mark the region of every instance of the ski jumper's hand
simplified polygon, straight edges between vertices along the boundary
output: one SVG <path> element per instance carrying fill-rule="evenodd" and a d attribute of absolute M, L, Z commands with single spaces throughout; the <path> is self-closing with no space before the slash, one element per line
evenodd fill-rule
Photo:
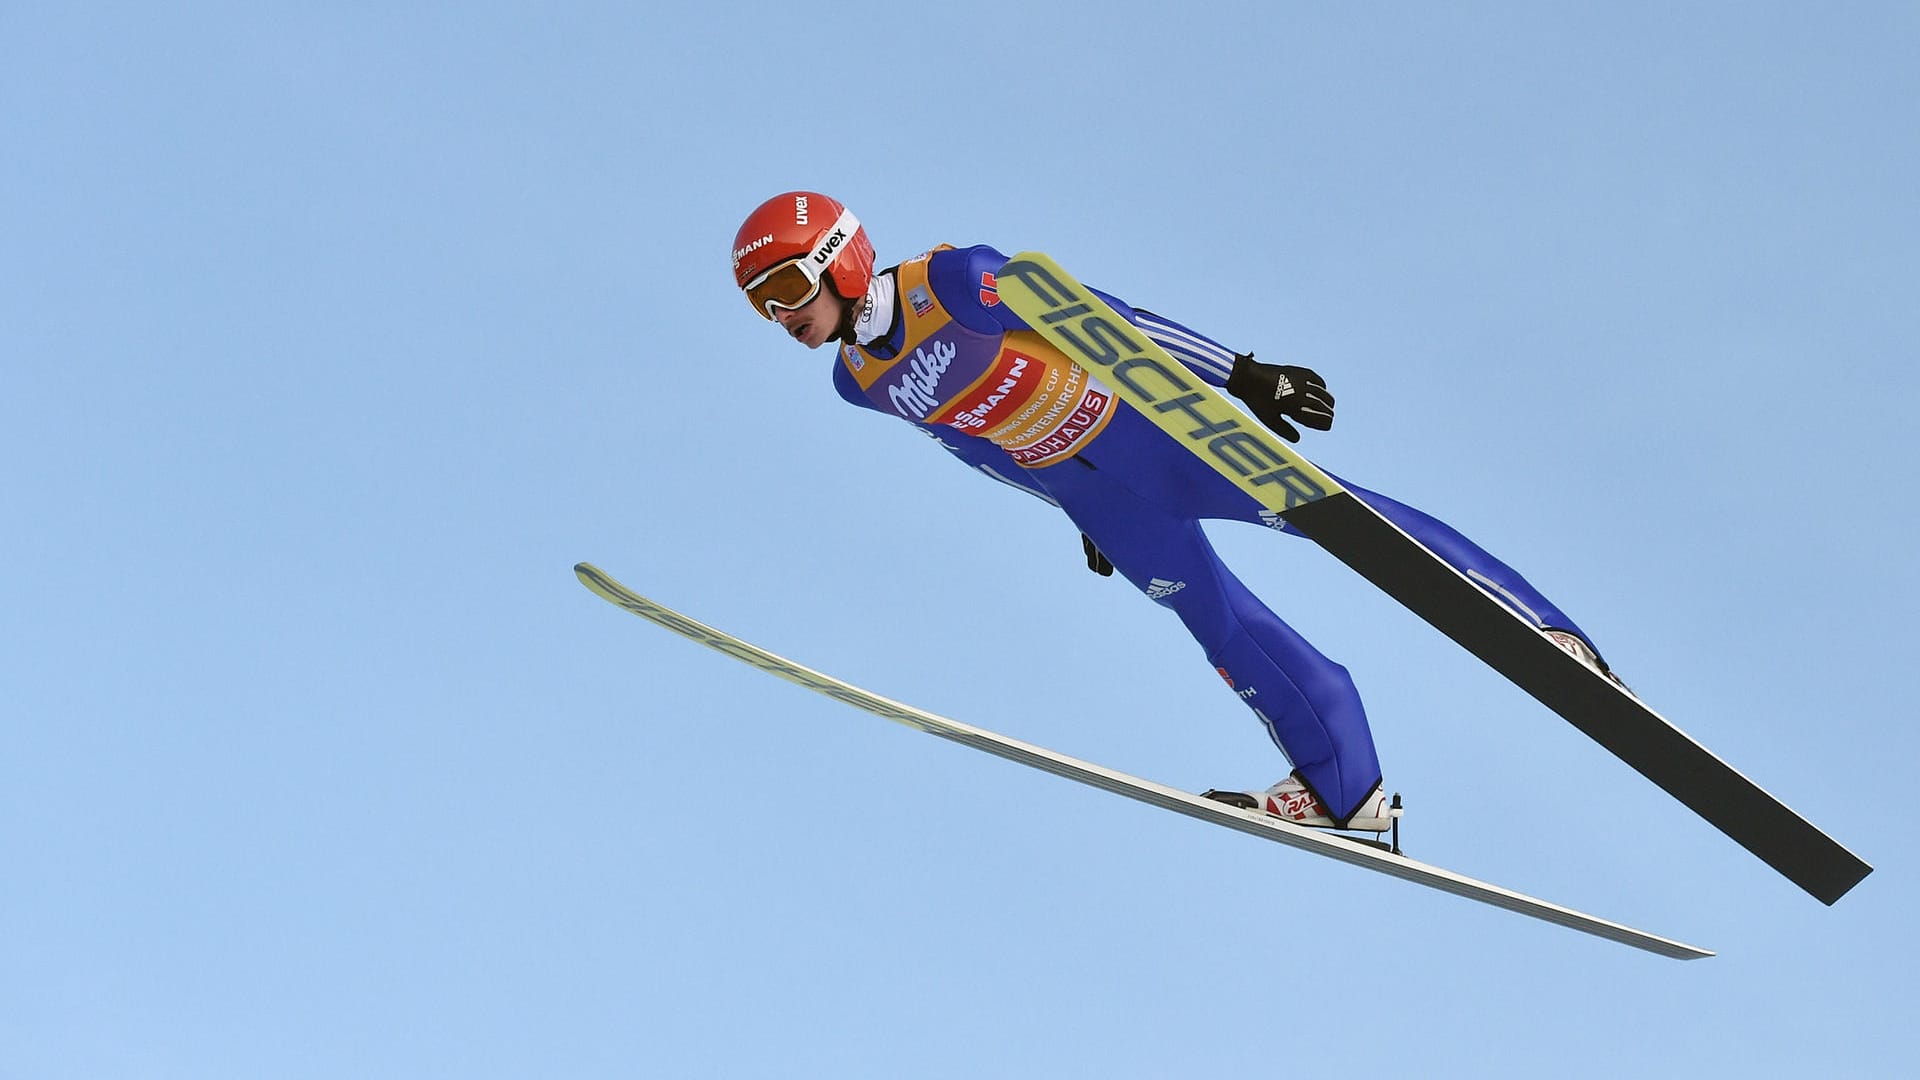
<path fill-rule="evenodd" d="M 1246 404 L 1260 421 L 1289 442 L 1298 442 L 1301 434 L 1289 423 L 1289 419 L 1316 430 L 1329 430 L 1333 422 L 1334 398 L 1319 375 L 1308 368 L 1286 365 L 1275 365 L 1256 362 L 1251 354 L 1237 355 L 1224 389 Z"/>
<path fill-rule="evenodd" d="M 1089 569 L 1101 576 L 1111 576 L 1114 571 L 1113 565 L 1098 548 L 1090 537 L 1082 532 L 1083 548 L 1086 556 Z"/>

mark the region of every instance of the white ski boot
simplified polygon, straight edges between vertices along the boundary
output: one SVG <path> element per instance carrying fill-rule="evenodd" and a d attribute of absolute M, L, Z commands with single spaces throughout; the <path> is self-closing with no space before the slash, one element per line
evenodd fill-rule
<path fill-rule="evenodd" d="M 1588 667 L 1604 676 L 1632 696 L 1632 690 L 1610 668 L 1592 647 L 1578 635 L 1568 631 L 1552 628 L 1542 628 L 1541 632 L 1550 640 Z"/>
<path fill-rule="evenodd" d="M 1310 827 L 1380 833 L 1392 828 L 1394 815 L 1383 786 L 1378 786 L 1366 797 L 1345 825 L 1337 825 L 1321 801 L 1294 772 L 1261 793 L 1226 792 L 1210 790 L 1203 796 L 1247 809 L 1258 809 L 1293 824 Z"/>

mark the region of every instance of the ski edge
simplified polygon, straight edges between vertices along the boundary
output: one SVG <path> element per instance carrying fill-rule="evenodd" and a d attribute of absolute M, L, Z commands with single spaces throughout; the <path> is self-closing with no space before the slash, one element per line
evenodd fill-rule
<path fill-rule="evenodd" d="M 1437 867 L 1363 846 L 1341 837 L 1287 825 L 1259 812 L 1243 810 L 900 703 L 782 657 L 639 595 L 591 563 L 577 563 L 575 573 L 585 587 L 609 603 L 767 673 L 885 719 L 1058 776 L 1234 830 L 1673 959 L 1689 960 L 1712 957 L 1714 952 L 1637 929 Z"/>

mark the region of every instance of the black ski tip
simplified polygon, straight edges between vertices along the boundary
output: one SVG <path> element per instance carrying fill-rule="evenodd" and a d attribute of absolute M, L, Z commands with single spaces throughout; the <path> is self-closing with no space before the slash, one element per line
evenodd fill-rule
<path fill-rule="evenodd" d="M 1844 864 L 1821 879 L 1810 881 L 1797 881 L 1808 892 L 1827 906 L 1833 905 L 1873 872 L 1873 867 L 1855 856 L 1850 865 Z"/>

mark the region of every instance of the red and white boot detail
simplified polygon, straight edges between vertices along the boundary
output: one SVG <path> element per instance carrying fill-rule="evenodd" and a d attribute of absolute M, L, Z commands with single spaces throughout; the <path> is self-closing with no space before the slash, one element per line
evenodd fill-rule
<path fill-rule="evenodd" d="M 1383 786 L 1378 786 L 1367 796 L 1344 826 L 1337 826 L 1321 801 L 1295 773 L 1289 775 L 1265 791 L 1262 805 L 1267 813 L 1298 825 L 1322 828 L 1343 828 L 1356 831 L 1383 832 L 1393 827 L 1387 799 Z"/>
<path fill-rule="evenodd" d="M 1541 632 L 1551 641 L 1585 665 L 1604 676 L 1631 695 L 1632 691 L 1610 668 L 1587 642 L 1572 632 L 1550 628 L 1542 628 Z"/>
<path fill-rule="evenodd" d="M 1203 796 L 1248 809 L 1258 809 L 1292 824 L 1316 828 L 1343 829 L 1380 833 L 1392 829 L 1393 813 L 1383 787 L 1379 785 L 1363 800 L 1354 814 L 1344 826 L 1336 824 L 1319 798 L 1293 773 L 1258 795 L 1236 792 L 1208 791 Z"/>

